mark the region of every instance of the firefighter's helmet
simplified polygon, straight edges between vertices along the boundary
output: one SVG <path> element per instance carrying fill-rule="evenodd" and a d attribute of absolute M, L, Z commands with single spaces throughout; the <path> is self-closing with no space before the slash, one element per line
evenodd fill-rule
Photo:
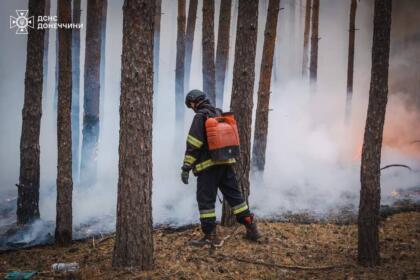
<path fill-rule="evenodd" d="M 186 95 L 185 102 L 186 106 L 189 108 L 191 108 L 191 103 L 199 103 L 203 101 L 209 101 L 209 100 L 206 94 L 203 92 L 199 90 L 195 89 L 196 90 L 192 90 Z"/>

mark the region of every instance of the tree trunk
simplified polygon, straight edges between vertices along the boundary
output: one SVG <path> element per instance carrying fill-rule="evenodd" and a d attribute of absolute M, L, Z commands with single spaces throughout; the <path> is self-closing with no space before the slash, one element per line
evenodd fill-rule
<path fill-rule="evenodd" d="M 249 179 L 250 161 L 251 139 L 252 112 L 253 104 L 253 93 L 255 74 L 255 64 L 257 35 L 258 13 L 258 0 L 241 0 L 239 3 L 236 41 L 235 46 L 235 54 L 231 103 L 231 111 L 234 113 L 237 120 L 241 146 L 240 147 L 240 159 L 234 168 L 236 173 L 239 187 L 246 201 L 249 195 Z M 223 206 L 222 225 L 228 226 L 234 224 L 234 217 L 232 211 L 225 201 Z"/>
<path fill-rule="evenodd" d="M 260 71 L 260 77 L 258 93 L 257 111 L 256 112 L 255 127 L 253 147 L 253 157 L 252 159 L 253 167 L 260 171 L 264 170 L 268 127 L 268 120 L 271 80 L 276 37 L 277 23 L 279 10 L 280 0 L 270 0 L 269 3 L 267 19 L 265 29 L 265 36 L 263 49 L 263 53 Z"/>
<path fill-rule="evenodd" d="M 388 80 L 390 37 L 392 5 L 392 0 L 375 0 L 374 17 L 373 43 L 372 48 L 372 61 L 371 78 L 368 109 L 366 123 L 362 153 L 361 170 L 361 186 L 358 225 L 358 260 L 361 265 L 370 266 L 374 266 L 379 265 L 380 261 L 379 246 L 379 218 L 380 196 L 380 169 L 382 141 L 388 92 Z"/>
<path fill-rule="evenodd" d="M 296 31 L 296 5 L 295 1 L 290 1 L 289 6 L 290 4 L 290 21 L 289 19 L 290 25 L 289 29 L 290 33 L 290 38 L 289 36 L 291 51 L 290 60 L 290 64 L 292 72 L 292 77 L 293 77 L 297 76 L 298 68 L 297 57 L 296 38 L 297 40 Z"/>
<path fill-rule="evenodd" d="M 310 81 L 313 86 L 316 83 L 317 77 L 318 52 L 318 45 L 319 37 L 318 33 L 319 21 L 319 0 L 313 0 L 312 11 L 312 30 L 311 45 L 310 66 Z"/>
<path fill-rule="evenodd" d="M 106 31 L 107 13 L 108 1 L 106 0 L 102 0 L 103 2 L 102 10 L 101 27 L 101 47 L 100 70 L 100 113 L 99 111 L 100 119 L 100 131 L 102 131 L 103 123 L 105 108 L 105 98 L 106 100 L 105 91 L 105 84 L 106 76 L 105 78 L 106 70 Z"/>
<path fill-rule="evenodd" d="M 355 36 L 355 23 L 357 4 L 357 0 L 351 0 L 350 18 L 349 23 L 349 39 L 348 58 L 347 81 L 347 91 L 346 100 L 345 117 L 346 123 L 348 123 L 351 115 L 351 107 L 353 88 L 353 84 L 354 62 L 354 58 Z"/>
<path fill-rule="evenodd" d="M 80 136 L 79 132 L 80 126 L 80 61 L 80 29 L 76 28 L 77 29 L 73 29 L 72 36 L 72 69 L 73 73 L 72 86 L 72 159 L 73 181 L 76 185 L 79 179 L 79 158 Z M 81 0 L 74 0 L 73 5 L 73 23 L 78 24 L 81 22 Z"/>
<path fill-rule="evenodd" d="M 215 104 L 215 70 L 214 47 L 214 0 L 203 0 L 203 13 L 202 36 L 202 43 L 203 55 L 202 53 L 203 88 L 204 92 L 208 95 L 212 103 Z"/>
<path fill-rule="evenodd" d="M 153 88 L 154 94 L 154 99 L 156 100 L 158 92 L 159 70 L 159 60 L 160 44 L 160 40 L 161 18 L 161 8 L 162 0 L 156 0 L 155 2 L 155 6 L 156 12 L 155 10 L 154 25 L 154 38 L 153 59 L 153 66 L 154 78 L 153 82 L 154 90 Z"/>
<path fill-rule="evenodd" d="M 235 46 L 237 29 L 238 11 L 239 1 L 241 0 L 233 0 L 232 3 L 232 18 L 231 22 L 232 22 L 230 30 L 229 47 L 229 49 L 234 51 Z M 226 88 L 227 88 L 232 85 L 229 85 L 229 81 L 233 82 L 233 71 L 234 57 L 234 53 L 231 52 L 231 56 L 229 58 L 228 56 L 226 75 L 225 82 L 227 82 L 227 84 Z"/>
<path fill-rule="evenodd" d="M 123 10 L 123 40 L 121 81 L 119 167 L 116 237 L 113 258 L 113 266 L 138 267 L 145 270 L 153 269 L 152 202 L 152 122 L 153 100 L 153 44 L 155 0 L 125 0 Z"/>
<path fill-rule="evenodd" d="M 58 90 L 59 70 L 59 62 L 58 64 L 59 59 L 58 55 L 59 51 L 58 49 L 59 45 L 59 33 L 57 28 L 55 32 L 56 33 L 55 48 L 56 53 L 55 54 L 56 58 L 55 65 L 55 81 L 53 107 L 53 111 L 56 115 L 57 110 L 58 96 Z M 59 13 L 58 6 L 58 2 L 57 0 L 56 15 L 60 14 Z"/>
<path fill-rule="evenodd" d="M 45 30 L 28 28 L 27 53 L 25 80 L 24 105 L 22 112 L 22 126 L 20 146 L 20 171 L 18 188 L 17 211 L 17 224 L 23 224 L 29 223 L 40 217 L 39 208 L 40 160 L 40 149 L 39 140 L 42 109 L 43 72 L 44 40 Z M 34 16 L 43 15 L 45 11 L 45 0 L 29 0 L 29 17 Z M 35 27 L 37 23 L 35 19 Z"/>
<path fill-rule="evenodd" d="M 49 41 L 49 29 L 45 29 L 44 41 L 44 45 L 43 64 L 43 94 L 47 95 L 48 85 L 47 79 L 48 77 L 48 61 Z M 45 15 L 50 15 L 51 9 L 51 0 L 46 0 L 45 3 Z"/>
<path fill-rule="evenodd" d="M 228 60 L 229 48 L 230 27 L 231 15 L 231 7 L 232 5 L 231 0 L 221 0 L 220 12 L 219 19 L 218 34 L 216 56 L 216 74 L 215 72 L 216 80 L 216 105 L 221 108 L 223 107 L 223 97 L 224 93 L 225 77 Z"/>
<path fill-rule="evenodd" d="M 177 48 L 176 61 L 175 84 L 176 82 L 175 91 L 175 99 L 176 113 L 175 117 L 176 121 L 176 129 L 177 133 L 183 132 L 184 116 L 185 113 L 184 108 L 184 78 L 185 46 L 185 23 L 186 19 L 185 10 L 186 6 L 185 4 L 185 0 L 178 0 L 178 7 L 177 30 Z M 178 135 L 176 138 L 178 139 Z"/>
<path fill-rule="evenodd" d="M 188 91 L 189 87 L 191 66 L 191 64 L 194 36 L 197 14 L 197 12 L 198 0 L 190 0 L 188 13 L 186 33 L 185 42 L 185 85 Z"/>
<path fill-rule="evenodd" d="M 297 40 L 297 46 L 296 55 L 299 63 L 302 63 L 302 57 L 300 57 L 298 56 L 298 52 L 299 46 L 303 44 L 303 35 L 301 36 L 300 37 L 302 29 L 303 30 L 302 26 L 302 22 L 304 22 L 303 12 L 302 12 L 304 8 L 303 0 L 299 0 L 299 1 L 297 4 L 299 8 L 298 10 L 297 25 L 297 36 L 296 34 Z"/>
<path fill-rule="evenodd" d="M 302 72 L 302 77 L 304 78 L 308 76 L 308 72 L 309 66 L 308 64 L 309 60 L 308 54 L 309 56 L 309 39 L 310 27 L 311 11 L 311 7 L 312 1 L 310 0 L 306 0 L 305 17 L 304 32 L 303 51 Z"/>
<path fill-rule="evenodd" d="M 84 78 L 84 105 L 82 149 L 80 175 L 80 182 L 81 186 L 86 187 L 92 186 L 96 182 L 97 164 L 97 149 L 99 133 L 100 84 L 101 41 L 101 33 L 103 6 L 103 0 L 89 0 L 87 7 L 86 45 L 85 51 Z"/>
<path fill-rule="evenodd" d="M 57 169 L 57 196 L 55 241 L 60 244 L 69 244 L 72 240 L 72 191 L 73 187 L 72 178 L 72 153 L 71 118 L 72 94 L 72 58 L 71 54 L 72 40 L 72 29 L 62 29 L 59 29 L 59 73 L 58 96 L 57 131 L 58 154 Z M 58 17 L 59 23 L 71 23 L 71 2 L 67 0 L 58 0 L 59 12 Z"/>

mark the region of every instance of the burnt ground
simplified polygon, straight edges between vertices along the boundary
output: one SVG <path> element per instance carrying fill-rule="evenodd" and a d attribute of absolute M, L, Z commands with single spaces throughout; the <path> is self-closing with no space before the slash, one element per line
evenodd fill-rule
<path fill-rule="evenodd" d="M 225 228 L 219 227 L 221 235 L 227 238 L 223 247 L 218 249 L 206 248 L 197 248 L 188 246 L 188 241 L 201 235 L 198 226 L 176 230 L 160 228 L 154 231 L 155 249 L 155 270 L 147 272 L 142 272 L 135 269 L 113 269 L 111 263 L 114 240 L 112 235 L 101 239 L 92 239 L 76 242 L 66 247 L 47 245 L 32 248 L 0 253 L 0 277 L 4 278 L 5 272 L 16 270 L 35 270 L 39 272 L 36 279 L 69 278 L 92 279 L 420 279 L 420 213 L 414 212 L 397 214 L 387 218 L 382 222 L 380 230 L 380 242 L 382 262 L 381 266 L 374 268 L 365 268 L 357 265 L 356 259 L 357 251 L 357 225 L 316 224 L 301 224 L 281 222 L 261 222 L 260 227 L 265 236 L 264 240 L 258 244 L 247 241 L 242 238 L 244 232 L 242 228 Z M 54 262 L 78 262 L 82 268 L 74 274 L 53 273 L 50 268 Z"/>

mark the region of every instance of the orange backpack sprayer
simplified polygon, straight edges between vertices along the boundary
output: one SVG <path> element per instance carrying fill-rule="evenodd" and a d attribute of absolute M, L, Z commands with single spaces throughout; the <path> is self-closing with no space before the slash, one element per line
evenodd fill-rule
<path fill-rule="evenodd" d="M 216 117 L 208 117 L 205 123 L 207 137 L 208 146 L 210 153 L 212 160 L 224 160 L 235 159 L 239 158 L 240 153 L 239 146 L 240 144 L 239 139 L 239 135 L 236 122 L 233 113 L 229 112 L 227 113 L 223 113 L 222 116 Z"/>

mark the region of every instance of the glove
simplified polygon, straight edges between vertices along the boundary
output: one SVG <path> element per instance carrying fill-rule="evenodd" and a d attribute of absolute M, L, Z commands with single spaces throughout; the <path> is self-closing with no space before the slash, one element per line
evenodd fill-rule
<path fill-rule="evenodd" d="M 182 169 L 181 178 L 181 179 L 184 184 L 188 184 L 189 175 L 189 171 L 183 170 Z"/>

